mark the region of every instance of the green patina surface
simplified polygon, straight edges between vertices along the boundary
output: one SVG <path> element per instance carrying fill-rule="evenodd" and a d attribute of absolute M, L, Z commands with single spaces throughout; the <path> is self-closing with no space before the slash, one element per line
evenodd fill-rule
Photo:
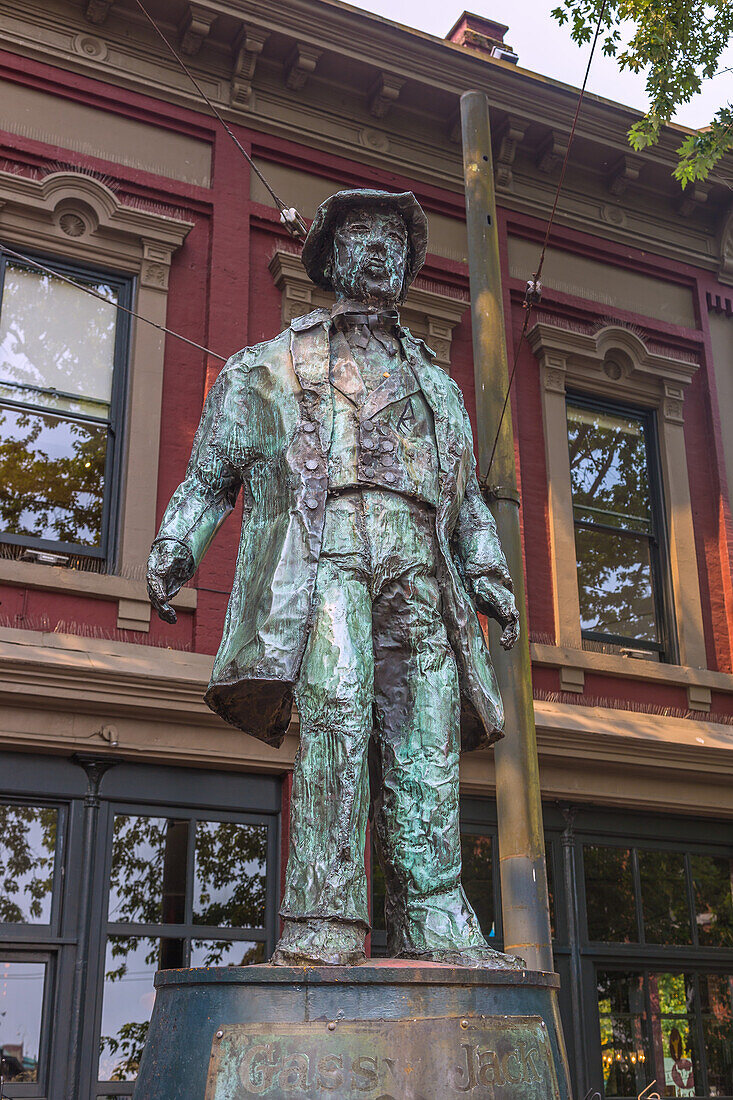
<path fill-rule="evenodd" d="M 458 800 L 458 753 L 501 737 L 504 711 L 476 608 L 499 620 L 507 649 L 516 641 L 518 619 L 506 562 L 476 479 L 471 430 L 460 391 L 424 344 L 400 326 L 395 306 L 424 260 L 427 222 L 413 196 L 361 191 L 336 195 L 319 210 L 304 247 L 303 260 L 313 281 L 336 290 L 337 306 L 301 317 L 275 339 L 232 356 L 208 396 L 185 478 L 166 510 L 148 565 L 151 598 L 162 617 L 175 620 L 168 600 L 193 573 L 241 490 L 244 500 L 242 534 L 223 636 L 205 699 L 228 722 L 272 744 L 280 744 L 297 701 L 301 744 L 295 765 L 290 850 L 282 912 L 286 928 L 274 961 L 359 962 L 368 925 L 364 843 L 371 794 L 378 850 L 387 886 L 388 948 L 392 955 L 494 966 L 513 965 L 488 947 L 461 887 Z"/>
<path fill-rule="evenodd" d="M 255 1095 L 277 1100 L 293 1097 L 303 1100 L 357 1100 L 448 1100 L 465 1096 L 473 1100 L 559 1100 L 560 1094 L 546 1027 L 540 1017 L 499 1017 L 317 1022 L 298 1024 L 254 1023 L 222 1027 L 214 1040 L 205 1100 L 246 1100 Z"/>

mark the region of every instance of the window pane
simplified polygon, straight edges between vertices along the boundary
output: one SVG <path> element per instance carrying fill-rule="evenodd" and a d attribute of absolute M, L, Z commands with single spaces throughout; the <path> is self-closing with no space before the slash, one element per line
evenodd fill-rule
<path fill-rule="evenodd" d="M 708 1088 L 710 1097 L 733 1096 L 733 975 L 701 975 L 699 981 L 703 1030 L 708 1076 Z"/>
<path fill-rule="evenodd" d="M 700 945 L 706 946 L 729 947 L 733 946 L 733 860 L 709 856 L 692 856 L 691 861 L 696 909 L 696 918 Z"/>
<path fill-rule="evenodd" d="M 109 920 L 113 922 L 130 922 L 146 924 L 169 923 L 183 923 L 185 919 L 186 878 L 188 842 L 188 821 L 169 818 L 116 814 L 114 821 L 111 878 L 109 901 Z"/>
<path fill-rule="evenodd" d="M 191 942 L 191 967 L 214 967 L 243 966 L 266 962 L 264 942 L 207 940 L 198 939 Z"/>
<path fill-rule="evenodd" d="M 651 532 L 652 526 L 651 496 L 648 475 L 644 420 L 604 411 L 581 408 L 568 404 L 568 428 L 573 504 L 576 518 L 593 521 L 620 528 Z"/>
<path fill-rule="evenodd" d="M 194 923 L 223 927 L 265 927 L 266 882 L 267 826 L 248 825 L 225 822 L 197 822 L 196 829 L 194 902 Z"/>
<path fill-rule="evenodd" d="M 478 917 L 485 938 L 496 937 L 493 886 L 492 840 L 490 836 L 465 834 L 461 837 L 461 846 L 463 866 L 462 879 L 466 894 Z"/>
<path fill-rule="evenodd" d="M 553 848 L 552 844 L 548 842 L 545 846 L 545 854 L 550 918 L 551 936 L 554 941 L 557 935 L 555 919 L 554 877 Z"/>
<path fill-rule="evenodd" d="M 386 887 L 383 872 L 378 858 L 375 837 L 375 828 L 370 829 L 372 840 L 372 879 L 371 883 L 372 895 L 372 931 L 386 931 L 385 914 Z"/>
<path fill-rule="evenodd" d="M 645 1034 L 646 1016 L 642 973 L 600 972 L 597 977 L 598 1001 L 604 1087 L 606 1097 L 636 1098 L 651 1079 L 647 1071 L 649 1056 Z"/>
<path fill-rule="evenodd" d="M 585 882 L 588 940 L 595 942 L 634 942 L 638 939 L 637 933 L 631 853 L 630 849 L 584 845 L 583 852 Z"/>
<path fill-rule="evenodd" d="M 694 983 L 690 976 L 678 973 L 658 973 L 649 975 L 649 993 L 651 1013 L 653 1064 L 649 1074 L 663 1087 L 659 1089 L 661 1095 L 682 1096 L 695 1096 L 696 1082 L 700 1087 L 699 1055 L 696 1048 Z"/>
<path fill-rule="evenodd" d="M 183 941 L 175 940 L 113 936 L 108 938 L 106 950 L 99 1066 L 99 1079 L 105 1081 L 129 1081 L 135 1079 L 147 1032 L 155 997 L 153 981 L 156 970 L 183 966 Z"/>
<path fill-rule="evenodd" d="M 95 546 L 101 544 L 107 438 L 107 427 L 84 422 L 67 420 L 58 416 L 0 407 L 0 528 L 6 533 Z"/>
<path fill-rule="evenodd" d="M 651 559 L 649 542 L 645 537 L 619 536 L 609 532 L 576 527 L 575 534 L 581 619 L 582 629 L 653 642 L 659 642 L 653 591 Z"/>
<path fill-rule="evenodd" d="M 2 1067 L 0 1071 L 7 1082 L 38 1081 L 39 1054 L 46 965 L 42 962 L 27 962 L 0 960 L 0 1051 L 2 1055 Z"/>
<path fill-rule="evenodd" d="M 53 808 L 35 807 L 0 803 L 0 922 L 46 924 L 50 923 L 58 820 L 58 811 Z"/>
<path fill-rule="evenodd" d="M 662 944 L 690 944 L 692 940 L 684 855 L 660 850 L 639 849 L 638 854 L 640 873 L 645 936 L 647 942 Z"/>
<path fill-rule="evenodd" d="M 0 379 L 110 401 L 115 342 L 117 290 L 103 282 L 93 281 L 75 275 L 74 281 L 87 283 L 108 300 L 102 302 L 54 277 L 8 263 L 6 267 L 0 314 Z"/>

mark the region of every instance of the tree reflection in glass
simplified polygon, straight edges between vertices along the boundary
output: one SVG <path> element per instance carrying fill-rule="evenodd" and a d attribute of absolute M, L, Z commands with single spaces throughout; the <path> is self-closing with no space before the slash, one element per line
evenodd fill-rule
<path fill-rule="evenodd" d="M 696 920 L 700 945 L 718 947 L 733 947 L 733 860 L 725 857 L 703 856 L 691 856 L 691 863 L 696 912 Z"/>
<path fill-rule="evenodd" d="M 101 547 L 111 393 L 115 351 L 118 290 L 102 281 L 82 279 L 108 300 L 102 303 L 56 278 L 9 263 L 5 267 L 0 320 L 0 530 L 8 534 L 90 547 Z"/>
<path fill-rule="evenodd" d="M 663 1088 L 659 1090 L 664 1095 L 695 1095 L 695 1083 L 700 1084 L 699 1052 L 696 1035 L 696 1001 L 693 976 L 679 973 L 651 973 L 648 977 L 649 997 L 651 1016 L 652 1050 L 654 1065 L 651 1074 Z"/>
<path fill-rule="evenodd" d="M 40 1049 L 44 990 L 46 968 L 44 962 L 28 962 L 0 960 L 0 1074 L 7 1082 L 34 1082 L 39 1080 L 39 1053 Z"/>
<path fill-rule="evenodd" d="M 105 964 L 102 1019 L 102 1032 L 100 1042 L 99 1079 L 105 1081 L 127 1081 L 135 1079 L 146 1036 L 155 998 L 153 982 L 159 961 L 159 941 L 150 937 L 108 937 Z"/>
<path fill-rule="evenodd" d="M 226 822 L 196 822 L 194 900 L 193 919 L 195 924 L 223 927 L 265 927 L 267 827 Z"/>
<path fill-rule="evenodd" d="M 660 642 L 656 613 L 651 549 L 654 532 L 651 488 L 649 479 L 647 427 L 644 418 L 588 408 L 568 403 L 568 432 L 573 510 L 576 530 L 576 544 L 581 621 L 584 630 L 654 643 Z"/>
<path fill-rule="evenodd" d="M 648 1083 L 647 1064 L 649 1057 L 646 1039 L 646 1018 L 643 975 L 639 973 L 610 972 L 598 972 L 597 981 L 602 1063 L 605 1096 L 610 1097 L 635 1098 Z"/>
<path fill-rule="evenodd" d="M 68 420 L 58 416 L 14 409 L 0 406 L 0 528 L 9 534 L 29 536 L 89 546 L 101 545 L 108 427 L 83 421 Z"/>
<path fill-rule="evenodd" d="M 660 944 L 692 944 L 692 937 L 684 854 L 661 850 L 639 849 L 638 853 L 645 936 L 646 942 Z"/>
<path fill-rule="evenodd" d="M 51 907 L 54 877 L 58 816 L 57 809 L 27 805 L 0 803 L 0 923 L 18 923 L 49 924 L 51 917 Z"/>
<path fill-rule="evenodd" d="M 635 911 L 635 896 L 632 867 L 632 857 L 630 849 L 591 845 L 584 845 L 583 849 L 588 939 L 593 942 L 633 942 L 638 940 Z"/>
<path fill-rule="evenodd" d="M 113 922 L 131 922 L 139 924 L 182 923 L 184 919 L 188 832 L 188 822 L 179 819 L 117 814 L 114 823 L 109 901 L 109 920 Z"/>
<path fill-rule="evenodd" d="M 700 976 L 699 983 L 703 1032 L 707 1066 L 709 1096 L 714 1097 L 733 1096 L 733 975 L 708 974 Z"/>
<path fill-rule="evenodd" d="M 486 938 L 496 937 L 494 905 L 493 880 L 492 841 L 490 836 L 464 833 L 461 836 L 462 872 L 462 882 L 468 898 L 479 920 L 483 934 Z"/>

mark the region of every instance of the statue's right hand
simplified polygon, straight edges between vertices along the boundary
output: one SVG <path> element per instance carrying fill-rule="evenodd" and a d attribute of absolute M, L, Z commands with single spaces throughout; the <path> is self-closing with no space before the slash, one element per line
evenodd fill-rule
<path fill-rule="evenodd" d="M 178 541 L 162 539 L 153 544 L 147 565 L 147 583 L 149 599 L 161 620 L 175 625 L 177 619 L 176 612 L 169 602 L 193 573 L 191 552 Z"/>

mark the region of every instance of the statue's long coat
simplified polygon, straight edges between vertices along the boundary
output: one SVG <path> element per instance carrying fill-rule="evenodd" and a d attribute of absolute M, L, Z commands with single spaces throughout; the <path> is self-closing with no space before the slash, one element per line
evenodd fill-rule
<path fill-rule="evenodd" d="M 325 309 L 299 319 L 274 339 L 235 354 L 225 365 L 206 401 L 186 475 L 167 508 L 158 537 L 175 539 L 191 550 L 190 576 L 220 525 L 232 509 L 240 487 L 244 494 L 244 515 L 235 576 L 222 639 L 205 701 L 229 723 L 274 745 L 279 745 L 289 724 L 294 689 L 306 643 L 323 528 L 327 491 L 327 458 L 333 419 L 329 366 L 330 313 Z M 492 664 L 468 589 L 476 577 L 487 576 L 511 589 L 511 582 L 491 514 L 482 499 L 476 478 L 471 429 L 459 388 L 435 362 L 429 348 L 402 329 L 402 345 L 434 417 L 440 468 L 440 493 L 436 525 L 444 622 L 457 659 L 463 707 L 462 728 L 464 750 L 500 738 L 504 712 Z M 319 468 L 310 471 L 305 464 L 316 456 Z"/>

